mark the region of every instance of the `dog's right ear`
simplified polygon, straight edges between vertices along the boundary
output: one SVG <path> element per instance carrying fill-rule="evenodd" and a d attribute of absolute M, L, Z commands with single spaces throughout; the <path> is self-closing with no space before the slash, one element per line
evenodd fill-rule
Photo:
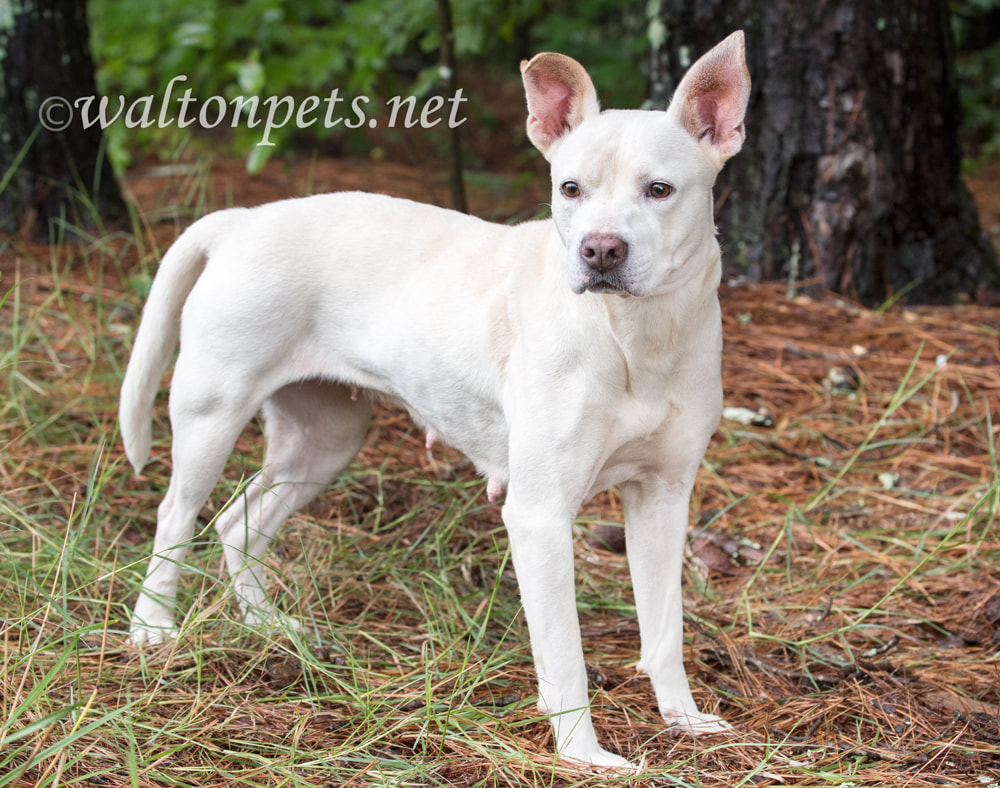
<path fill-rule="evenodd" d="M 529 61 L 522 61 L 520 68 L 524 84 L 528 110 L 527 133 L 530 140 L 546 159 L 550 161 L 552 148 L 564 135 L 588 117 L 598 114 L 600 110 L 593 84 L 585 69 L 574 59 L 558 53 L 545 52 L 535 56 Z"/>

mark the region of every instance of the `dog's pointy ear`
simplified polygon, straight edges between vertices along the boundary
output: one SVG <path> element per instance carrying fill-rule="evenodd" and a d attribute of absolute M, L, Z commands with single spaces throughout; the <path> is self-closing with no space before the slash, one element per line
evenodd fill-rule
<path fill-rule="evenodd" d="M 743 31 L 733 33 L 700 58 L 688 71 L 678 87 L 668 111 L 675 114 L 684 128 L 701 143 L 712 158 L 717 158 L 718 169 L 741 149 L 745 136 L 744 119 L 751 88 L 750 76 L 745 61 L 745 45 Z"/>
<path fill-rule="evenodd" d="M 584 68 L 575 60 L 562 54 L 547 52 L 536 55 L 529 61 L 523 61 L 520 66 L 525 89 L 528 110 L 527 133 L 530 140 L 546 159 L 550 159 L 553 146 L 568 132 L 588 117 L 595 115 L 600 111 L 595 90 L 591 80 Z"/>

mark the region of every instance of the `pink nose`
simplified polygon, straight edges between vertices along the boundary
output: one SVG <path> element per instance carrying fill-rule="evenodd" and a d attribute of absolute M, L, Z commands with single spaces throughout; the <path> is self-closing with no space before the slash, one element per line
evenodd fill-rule
<path fill-rule="evenodd" d="M 579 254 L 581 259 L 587 266 L 596 271 L 603 272 L 611 271 L 621 266 L 626 261 L 628 254 L 628 245 L 620 236 L 609 233 L 592 232 L 585 236 L 581 242 Z"/>

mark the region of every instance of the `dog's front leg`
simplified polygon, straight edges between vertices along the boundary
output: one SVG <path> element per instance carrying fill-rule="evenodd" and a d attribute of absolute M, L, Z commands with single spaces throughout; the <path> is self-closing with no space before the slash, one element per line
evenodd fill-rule
<path fill-rule="evenodd" d="M 512 483 L 503 511 L 530 636 L 539 687 L 539 709 L 550 716 L 557 755 L 566 760 L 603 769 L 618 769 L 629 767 L 626 760 L 601 748 L 598 744 L 589 709 L 587 679 L 576 607 L 574 554 L 572 540 L 572 514 L 570 509 L 534 504 L 519 498 L 516 481 Z"/>
<path fill-rule="evenodd" d="M 700 713 L 692 696 L 683 662 L 683 619 L 681 577 L 691 487 L 690 483 L 669 483 L 658 476 L 622 485 L 621 490 L 625 507 L 626 545 L 640 628 L 641 642 L 640 670 L 649 675 L 654 688 L 660 712 L 667 723 L 698 733 L 714 733 L 729 730 L 730 726 L 718 716 Z"/>

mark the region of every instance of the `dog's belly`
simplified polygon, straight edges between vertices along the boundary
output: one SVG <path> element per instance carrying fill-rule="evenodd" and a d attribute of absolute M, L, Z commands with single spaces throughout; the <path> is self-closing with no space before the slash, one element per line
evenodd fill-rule
<path fill-rule="evenodd" d="M 480 473 L 505 486 L 509 478 L 508 461 L 509 426 L 502 402 L 503 382 L 503 360 L 491 346 L 489 322 L 482 318 L 469 324 L 462 333 L 444 344 L 424 323 L 403 320 L 376 326 L 370 323 L 363 337 L 352 337 L 339 346 L 337 351 L 318 363 L 315 370 L 323 376 L 360 389 L 359 394 L 392 402 L 406 409 L 418 427 L 427 432 L 429 443 L 440 442 L 461 451 L 472 461 Z M 354 352 L 361 343 L 364 352 Z M 386 314 L 400 314 L 388 308 Z"/>
<path fill-rule="evenodd" d="M 439 441 L 460 451 L 470 459 L 481 474 L 505 487 L 509 479 L 508 458 L 508 445 L 509 433 L 505 416 L 499 408 L 490 407 L 489 403 L 465 398 L 459 406 L 447 412 L 439 407 L 420 409 L 401 397 L 391 397 L 394 401 L 406 408 L 417 426 L 427 433 L 429 446 Z"/>
<path fill-rule="evenodd" d="M 418 427 L 427 432 L 431 443 L 439 441 L 464 453 L 484 476 L 499 479 L 504 485 L 508 480 L 508 450 L 509 430 L 501 399 L 502 393 L 501 370 L 495 360 L 484 355 L 486 348 L 480 348 L 473 330 L 467 331 L 463 343 L 453 342 L 450 349 L 464 352 L 438 354 L 430 364 L 420 350 L 424 345 L 419 331 L 410 331 L 412 344 L 401 335 L 390 353 L 371 353 L 363 369 L 355 370 L 365 390 L 399 404 L 407 410 Z M 470 364 L 465 361 L 472 353 L 478 353 L 478 364 Z"/>

